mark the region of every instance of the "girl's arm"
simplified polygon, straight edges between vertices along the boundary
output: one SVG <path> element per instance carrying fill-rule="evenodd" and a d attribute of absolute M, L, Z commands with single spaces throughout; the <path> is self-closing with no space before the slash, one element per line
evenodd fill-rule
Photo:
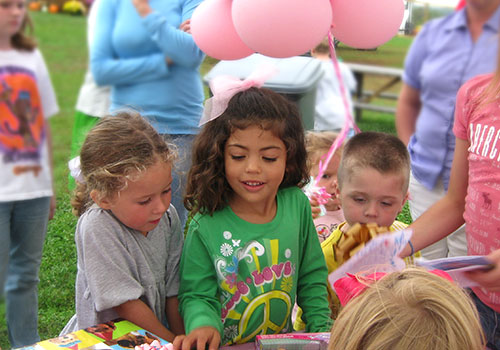
<path fill-rule="evenodd" d="M 213 262 L 210 255 L 208 246 L 202 237 L 201 228 L 197 223 L 195 217 L 191 222 L 182 253 L 180 272 L 181 280 L 179 294 L 180 305 L 179 309 L 184 321 L 187 336 L 180 336 L 174 344 L 175 349 L 187 350 L 190 346 L 195 344 L 199 350 L 205 350 L 205 344 L 209 345 L 211 350 L 216 350 L 220 342 L 222 332 L 221 311 L 222 307 L 218 297 L 218 282 Z"/>
<path fill-rule="evenodd" d="M 183 335 L 176 337 L 173 343 L 174 350 L 189 350 L 193 348 L 199 350 L 216 350 L 219 348 L 220 340 L 220 335 L 219 331 L 215 328 L 210 326 L 203 326 L 195 329 L 187 335 Z"/>
<path fill-rule="evenodd" d="M 51 132 L 51 128 L 49 123 L 48 121 L 46 125 L 47 139 L 47 145 L 48 149 L 49 161 L 51 176 L 53 194 L 50 201 L 49 220 L 52 220 L 54 216 L 56 208 L 56 190 L 54 182 L 53 161 L 53 149 Z"/>
<path fill-rule="evenodd" d="M 465 200 L 468 184 L 468 152 L 469 142 L 462 139 L 456 138 L 456 143 L 449 186 L 448 190 L 445 196 L 426 211 L 412 224 L 408 227 L 413 229 L 411 240 L 415 251 L 420 250 L 445 237 L 461 226 L 464 222 L 463 213 L 464 215 Z M 412 249 L 407 245 L 401 254 L 402 258 L 408 256 Z"/>
<path fill-rule="evenodd" d="M 119 316 L 164 339 L 170 342 L 173 342 L 175 335 L 164 326 L 156 317 L 153 312 L 143 301 L 137 299 L 128 301 L 114 308 Z"/>
<path fill-rule="evenodd" d="M 59 112 L 59 108 L 53 86 L 51 81 L 49 72 L 43 56 L 37 48 L 35 54 L 37 61 L 37 67 L 36 71 L 37 77 L 37 85 L 42 104 L 44 118 L 45 117 L 53 116 Z M 48 119 L 45 120 L 47 139 L 47 144 L 52 185 L 53 195 L 51 198 L 50 203 L 49 220 L 51 220 L 55 214 L 56 204 L 56 188 L 54 183 L 53 160 L 53 148 L 50 123 Z"/>
<path fill-rule="evenodd" d="M 330 330 L 332 324 L 327 296 L 327 282 L 328 272 L 321 247 L 317 236 L 317 232 L 311 217 L 310 207 L 306 206 L 304 213 L 300 220 L 302 220 L 301 227 L 303 233 L 300 238 L 301 254 L 299 258 L 298 267 L 297 303 L 303 311 L 302 319 L 306 325 L 306 332 L 326 332 Z"/>
<path fill-rule="evenodd" d="M 488 255 L 488 258 L 493 262 L 495 266 L 493 269 L 486 272 L 479 271 L 475 271 L 467 272 L 467 277 L 476 282 L 484 288 L 490 291 L 495 292 L 500 292 L 500 249 L 497 249 Z"/>
<path fill-rule="evenodd" d="M 167 23 L 166 19 L 161 13 L 154 11 L 149 4 L 149 0 L 132 0 L 134 5 L 142 19 L 146 29 L 150 33 L 152 40 L 156 42 L 166 57 L 174 63 L 174 64 L 188 68 L 198 68 L 204 58 L 204 53 L 199 49 L 190 33 L 182 26 L 177 28 Z M 194 10 L 201 2 L 201 0 L 184 0 L 182 6 L 182 21 L 184 24 L 186 20 L 190 19 Z"/>
<path fill-rule="evenodd" d="M 179 312 L 179 304 L 177 296 L 172 297 L 166 297 L 166 314 L 169 327 L 172 332 L 176 335 L 180 335 L 185 333 L 184 324 L 181 316 Z"/>
<path fill-rule="evenodd" d="M 158 79 L 168 76 L 168 67 L 165 56 L 161 53 L 128 58 L 117 57 L 113 49 L 112 34 L 117 19 L 116 8 L 119 6 L 116 1 L 101 1 L 96 11 L 96 20 L 99 24 L 94 29 L 94 33 L 92 43 L 90 50 L 90 65 L 93 76 L 98 85 L 117 85 L 135 82 L 139 83 Z"/>

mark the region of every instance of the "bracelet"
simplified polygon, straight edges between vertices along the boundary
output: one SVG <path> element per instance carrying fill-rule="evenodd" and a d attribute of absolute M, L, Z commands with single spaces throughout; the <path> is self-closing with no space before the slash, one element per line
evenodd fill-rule
<path fill-rule="evenodd" d="M 411 249 L 410 257 L 411 256 L 414 254 L 414 247 L 411 241 L 412 240 L 408 240 L 408 243 Z"/>

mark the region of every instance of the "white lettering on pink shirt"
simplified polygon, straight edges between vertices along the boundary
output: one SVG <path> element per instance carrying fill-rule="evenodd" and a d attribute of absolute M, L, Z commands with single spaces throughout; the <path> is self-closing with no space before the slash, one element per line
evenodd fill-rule
<path fill-rule="evenodd" d="M 470 143 L 469 152 L 476 155 L 493 159 L 498 155 L 497 161 L 500 161 L 500 152 L 498 152 L 497 144 L 500 137 L 500 129 L 496 130 L 495 126 L 491 126 L 479 124 L 474 125 L 473 123 L 470 123 L 471 145 Z M 486 135 L 486 141 L 484 138 L 487 129 L 488 131 Z"/>

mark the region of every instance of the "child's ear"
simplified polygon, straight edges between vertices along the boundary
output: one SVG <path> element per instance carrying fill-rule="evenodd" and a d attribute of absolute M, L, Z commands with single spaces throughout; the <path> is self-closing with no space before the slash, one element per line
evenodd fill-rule
<path fill-rule="evenodd" d="M 97 190 L 93 190 L 90 192 L 90 196 L 93 201 L 101 208 L 106 210 L 111 209 L 111 201 L 105 197 L 101 196 L 99 192 Z"/>
<path fill-rule="evenodd" d="M 409 191 L 407 191 L 407 192 L 403 199 L 402 205 L 404 206 L 404 205 L 407 201 L 408 200 L 410 195 Z"/>
<path fill-rule="evenodd" d="M 341 200 L 340 197 L 340 190 L 338 182 L 338 179 L 335 183 L 335 189 L 334 194 L 335 192 L 335 197 L 339 199 L 339 201 Z"/>

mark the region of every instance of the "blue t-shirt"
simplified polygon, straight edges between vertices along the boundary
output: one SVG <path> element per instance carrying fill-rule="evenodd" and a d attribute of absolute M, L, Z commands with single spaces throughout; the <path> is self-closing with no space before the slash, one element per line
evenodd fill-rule
<path fill-rule="evenodd" d="M 483 27 L 483 31 L 477 41 L 473 42 L 467 27 L 466 13 L 464 9 L 453 13 L 446 17 L 430 21 L 424 26 L 413 42 L 406 58 L 403 78 L 404 82 L 420 92 L 421 107 L 416 124 L 416 130 L 410 140 L 408 148 L 410 153 L 412 171 L 417 180 L 429 189 L 433 188 L 441 175 L 446 189 L 448 185 L 455 144 L 455 140 L 452 130 L 454 118 L 454 111 L 457 92 L 461 85 L 474 76 L 494 71 L 496 67 L 498 44 L 498 31 L 500 23 L 500 6 Z"/>

